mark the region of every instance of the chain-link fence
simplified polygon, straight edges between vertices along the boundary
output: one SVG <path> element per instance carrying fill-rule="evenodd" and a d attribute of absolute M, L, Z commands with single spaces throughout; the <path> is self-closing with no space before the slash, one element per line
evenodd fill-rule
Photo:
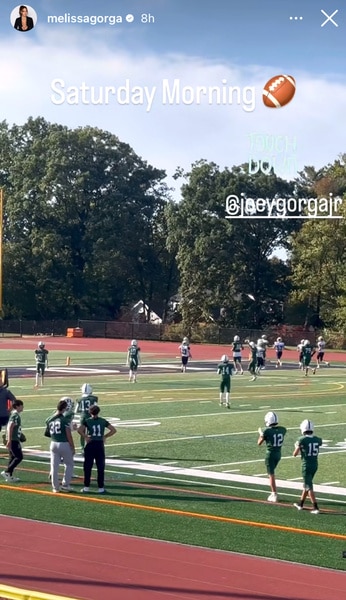
<path fill-rule="evenodd" d="M 303 339 L 309 339 L 311 343 L 315 344 L 319 335 L 323 336 L 329 347 L 346 349 L 346 333 L 328 331 L 308 330 L 298 326 L 284 325 L 276 327 L 271 327 L 264 330 L 248 328 L 249 329 L 226 328 L 220 327 L 216 324 L 196 324 L 188 330 L 180 324 L 161 324 L 157 325 L 149 323 L 133 322 L 86 320 L 71 321 L 59 320 L 40 321 L 30 320 L 0 320 L 0 336 L 4 337 L 27 336 L 66 336 L 68 328 L 82 328 L 84 337 L 97 338 L 132 339 L 180 342 L 184 336 L 188 336 L 191 343 L 203 343 L 227 345 L 231 343 L 235 335 L 239 336 L 242 341 L 249 340 L 255 341 L 263 335 L 267 337 L 271 345 L 280 335 L 287 346 L 297 345 Z"/>

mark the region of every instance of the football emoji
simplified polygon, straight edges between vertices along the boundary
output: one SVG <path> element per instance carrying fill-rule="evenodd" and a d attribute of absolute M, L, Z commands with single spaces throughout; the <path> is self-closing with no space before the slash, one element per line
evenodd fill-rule
<path fill-rule="evenodd" d="M 296 89 L 296 83 L 294 78 L 289 75 L 278 75 L 271 78 L 265 85 L 263 91 L 263 101 L 266 106 L 272 108 L 279 108 L 288 104 L 294 96 Z"/>

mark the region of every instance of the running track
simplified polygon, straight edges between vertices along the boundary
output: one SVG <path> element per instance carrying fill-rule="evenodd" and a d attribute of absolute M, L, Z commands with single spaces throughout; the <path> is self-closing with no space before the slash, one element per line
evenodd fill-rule
<path fill-rule="evenodd" d="M 206 600 L 212 598 L 218 600 L 230 599 L 237 600 L 345 600 L 346 573 L 253 557 L 232 553 L 210 550 L 134 537 L 0 516 L 1 543 L 0 550 L 0 579 L 3 584 L 49 593 L 59 594 L 85 600 Z"/>

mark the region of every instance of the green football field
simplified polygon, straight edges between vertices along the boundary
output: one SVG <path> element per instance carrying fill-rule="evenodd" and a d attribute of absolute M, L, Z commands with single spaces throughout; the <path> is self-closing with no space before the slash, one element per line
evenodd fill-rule
<path fill-rule="evenodd" d="M 10 388 L 26 405 L 21 419 L 27 439 L 25 459 L 16 474 L 22 480 L 17 484 L 1 483 L 1 512 L 5 514 L 176 541 L 189 544 L 242 552 L 341 569 L 346 567 L 342 554 L 346 549 L 345 515 L 346 511 L 346 409 L 345 398 L 346 370 L 335 368 L 320 369 L 315 376 L 304 378 L 298 370 L 265 370 L 256 382 L 250 382 L 248 375 L 232 377 L 231 411 L 219 406 L 218 375 L 208 370 L 149 374 L 144 368 L 139 371 L 138 384 L 130 384 L 125 374 L 70 376 L 68 369 L 61 377 L 47 377 L 45 389 L 33 390 L 33 376 L 11 379 Z M 62 395 L 78 398 L 81 384 L 86 381 L 92 384 L 102 410 L 101 414 L 115 424 L 118 433 L 107 442 L 106 497 L 99 497 L 95 492 L 85 497 L 81 493 L 83 458 L 77 452 L 73 494 L 52 495 L 48 479 L 48 458 L 49 440 L 43 436 L 45 420 L 51 413 Z M 299 512 L 292 506 L 301 494 L 301 460 L 292 456 L 295 441 L 300 436 L 299 425 L 305 417 L 314 421 L 316 434 L 324 439 L 315 480 L 315 487 L 321 511 L 320 515 L 312 515 L 309 509 Z M 280 423 L 288 429 L 277 473 L 279 504 L 267 503 L 269 491 L 264 462 L 265 448 L 257 446 L 258 426 L 264 426 L 263 418 L 268 409 L 278 412 Z M 109 354 L 83 354 L 83 364 L 109 363 Z M 26 365 L 26 353 L 15 351 L 11 356 L 11 364 Z M 1 471 L 6 463 L 5 447 L 0 453 Z M 78 354 L 70 358 L 75 366 L 82 360 Z M 78 435 L 74 433 L 77 449 L 79 445 Z M 143 355 L 143 363 L 153 360 Z"/>

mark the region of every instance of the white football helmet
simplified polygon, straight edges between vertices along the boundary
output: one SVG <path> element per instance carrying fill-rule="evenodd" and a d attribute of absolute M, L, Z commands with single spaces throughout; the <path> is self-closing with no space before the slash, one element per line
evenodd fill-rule
<path fill-rule="evenodd" d="M 262 335 L 261 338 L 262 340 L 266 341 L 267 339 L 266 335 Z"/>
<path fill-rule="evenodd" d="M 323 341 L 323 337 L 321 336 L 319 336 L 318 339 L 318 341 Z"/>
<path fill-rule="evenodd" d="M 305 340 L 303 338 L 300 343 L 303 344 L 304 344 Z"/>
<path fill-rule="evenodd" d="M 137 341 L 138 340 L 134 339 L 131 341 L 131 345 L 133 346 L 137 346 Z"/>
<path fill-rule="evenodd" d="M 45 345 L 42 341 L 38 343 L 38 348 L 44 348 L 45 346 Z"/>
<path fill-rule="evenodd" d="M 256 345 L 252 340 L 251 342 L 250 340 L 249 345 L 251 348 L 255 348 L 256 346 Z"/>
<path fill-rule="evenodd" d="M 313 422 L 307 419 L 306 419 L 300 424 L 300 428 L 302 435 L 308 431 L 309 431 L 313 432 L 314 428 L 314 426 Z"/>
<path fill-rule="evenodd" d="M 264 341 L 261 339 L 259 339 L 257 343 L 258 346 L 261 347 L 264 345 Z"/>
<path fill-rule="evenodd" d="M 306 339 L 304 341 L 304 346 L 306 346 L 310 345 L 310 341 Z"/>
<path fill-rule="evenodd" d="M 281 336 L 280 338 L 279 336 L 277 339 L 277 342 L 281 342 L 282 340 Z"/>
<path fill-rule="evenodd" d="M 86 383 L 85 383 L 81 386 L 81 390 L 82 394 L 88 395 L 92 394 L 93 390 L 92 386 L 90 384 Z"/>
<path fill-rule="evenodd" d="M 237 335 L 235 336 L 234 337 L 234 342 L 239 342 L 240 341 L 240 337 Z"/>
<path fill-rule="evenodd" d="M 61 401 L 66 401 L 67 403 L 67 407 L 66 412 L 68 411 L 72 411 L 74 408 L 74 402 L 72 398 L 68 397 L 63 397 L 62 396 Z"/>
<path fill-rule="evenodd" d="M 278 423 L 278 417 L 276 413 L 272 412 L 268 412 L 265 416 L 264 419 L 265 425 L 268 427 L 272 425 L 274 425 Z"/>
<path fill-rule="evenodd" d="M 189 342 L 188 338 L 186 337 L 184 337 L 182 341 L 183 344 L 188 344 Z"/>
<path fill-rule="evenodd" d="M 229 361 L 229 357 L 226 355 L 222 355 L 221 359 L 222 360 L 220 361 L 225 363 Z"/>

